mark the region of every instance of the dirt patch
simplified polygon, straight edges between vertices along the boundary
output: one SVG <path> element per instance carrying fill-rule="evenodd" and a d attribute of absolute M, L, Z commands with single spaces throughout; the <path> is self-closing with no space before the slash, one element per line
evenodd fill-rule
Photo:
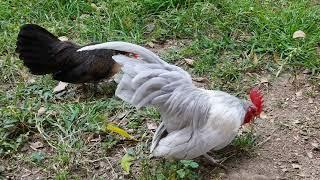
<path fill-rule="evenodd" d="M 237 160 L 233 159 L 225 163 L 230 168 L 230 174 L 222 179 L 308 179 L 313 180 L 320 179 L 320 151 L 319 147 L 320 141 L 320 94 L 318 85 L 313 85 L 306 82 L 307 75 L 302 75 L 295 77 L 289 75 L 285 75 L 272 82 L 270 88 L 265 93 L 265 114 L 261 119 L 257 120 L 255 127 L 259 139 L 260 147 L 254 152 L 255 156 L 248 158 L 242 158 Z"/>

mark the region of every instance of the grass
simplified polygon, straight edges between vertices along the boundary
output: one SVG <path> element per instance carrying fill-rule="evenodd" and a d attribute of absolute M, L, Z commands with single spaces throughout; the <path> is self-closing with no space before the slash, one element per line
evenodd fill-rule
<path fill-rule="evenodd" d="M 212 83 L 210 88 L 226 90 L 237 95 L 244 96 L 247 89 L 259 81 L 260 74 L 265 73 L 276 75 L 284 71 L 308 69 L 316 76 L 320 73 L 320 59 L 317 49 L 320 38 L 320 7 L 315 1 L 274 1 L 241 0 L 236 3 L 230 0 L 215 1 L 207 0 L 112 0 L 104 1 L 82 0 L 70 1 L 66 0 L 38 2 L 34 0 L 22 1 L 0 1 L 0 77 L 0 107 L 0 153 L 3 158 L 18 162 L 28 167 L 42 167 L 45 176 L 61 179 L 89 177 L 101 173 L 97 170 L 90 173 L 96 164 L 90 160 L 124 154 L 122 150 L 132 146 L 137 153 L 136 171 L 142 170 L 143 178 L 149 179 L 154 175 L 168 179 L 173 173 L 175 177 L 202 177 L 201 172 L 180 162 L 164 163 L 148 160 L 145 155 L 148 151 L 148 146 L 145 142 L 150 140 L 152 135 L 146 126 L 146 121 L 157 121 L 160 115 L 152 109 L 137 111 L 113 96 L 78 98 L 78 94 L 73 90 L 59 98 L 51 91 L 56 83 L 49 76 L 41 77 L 30 76 L 14 52 L 16 37 L 20 26 L 25 23 L 35 23 L 43 26 L 58 36 L 65 36 L 78 43 L 101 42 L 116 40 L 122 40 L 142 44 L 150 42 L 157 44 L 188 40 L 181 46 L 165 52 L 161 55 L 173 63 L 184 58 L 191 58 L 195 60 L 194 68 L 188 69 L 195 75 L 208 77 Z M 135 144 L 124 141 L 119 137 L 108 134 L 103 131 L 104 123 L 129 109 L 133 109 L 123 122 L 116 122 L 136 136 L 142 142 Z M 43 154 L 34 154 L 22 150 L 28 146 L 28 142 L 39 141 L 44 142 Z M 253 144 L 251 137 L 246 137 L 235 142 L 242 150 Z M 306 33 L 306 37 L 302 39 L 293 39 L 291 34 L 300 29 Z M 120 168 L 118 162 L 104 159 L 104 163 L 109 162 L 116 164 L 112 168 Z M 46 111 L 42 116 L 37 115 L 40 107 L 45 107 Z M 159 169 L 153 169 L 154 163 L 159 163 Z M 97 144 L 90 140 L 100 138 Z M 114 172 L 122 172 L 118 169 L 114 169 Z"/>

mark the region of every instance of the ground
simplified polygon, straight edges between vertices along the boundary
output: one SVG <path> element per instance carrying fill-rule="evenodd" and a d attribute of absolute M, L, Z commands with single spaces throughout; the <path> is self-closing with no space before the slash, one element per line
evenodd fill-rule
<path fill-rule="evenodd" d="M 265 91 L 266 109 L 264 117 L 258 120 L 255 127 L 256 133 L 260 136 L 258 144 L 259 148 L 255 152 L 255 157 L 242 160 L 233 167 L 232 172 L 243 172 L 251 174 L 257 174 L 264 175 L 266 179 L 320 179 L 320 160 L 319 143 L 320 139 L 319 128 L 319 122 L 320 118 L 319 109 L 319 88 L 317 91 L 314 86 L 306 83 L 305 78 L 307 75 L 301 74 L 297 77 L 287 74 L 270 83 L 270 87 L 266 93 Z"/>
<path fill-rule="evenodd" d="M 320 9 L 318 1 L 264 1 L 242 0 L 238 3 L 228 0 L 218 2 L 206 0 L 194 0 L 184 1 L 178 0 L 92 1 L 76 0 L 78 1 L 45 1 L 41 2 L 29 1 L 0 1 L 0 19 L 7 19 L 0 22 L 0 30 L 4 32 L 0 38 L 0 88 L 0 178 L 9 179 L 320 179 L 320 100 L 320 24 Z M 167 61 L 182 67 L 191 74 L 196 85 L 203 88 L 223 90 L 241 98 L 246 98 L 250 88 L 257 86 L 263 91 L 265 102 L 264 113 L 251 125 L 243 127 L 231 145 L 218 152 L 211 152 L 212 156 L 224 159 L 223 164 L 229 168 L 228 174 L 219 168 L 210 166 L 204 158 L 184 161 L 175 161 L 149 157 L 150 142 L 155 129 L 159 123 L 159 113 L 153 108 L 137 110 L 114 96 L 115 84 L 111 79 L 101 82 L 97 93 L 93 94 L 92 85 L 88 84 L 86 90 L 79 85 L 70 85 L 61 93 L 54 93 L 53 89 L 58 83 L 49 76 L 32 76 L 14 52 L 16 38 L 20 25 L 31 22 L 39 24 L 59 36 L 65 36 L 77 43 L 103 42 L 113 40 L 123 40 L 140 44 L 154 51 Z M 109 123 L 116 124 L 139 141 L 132 140 L 106 130 Z M 128 166 L 131 162 L 130 173 L 126 172 L 121 162 Z"/>
<path fill-rule="evenodd" d="M 320 97 L 320 93 L 317 85 L 309 84 L 307 80 L 309 75 L 301 73 L 297 75 L 285 74 L 271 81 L 264 82 L 265 112 L 252 126 L 254 129 L 254 133 L 258 140 L 254 151 L 245 155 L 238 153 L 234 153 L 234 147 L 227 147 L 220 155 L 227 157 L 231 157 L 223 163 L 229 168 L 228 174 L 221 170 L 207 164 L 205 160 L 201 159 L 196 160 L 201 166 L 198 173 L 206 179 L 212 178 L 223 179 L 320 179 L 320 133 L 319 129 L 320 119 L 319 103 Z M 128 178 L 132 179 L 135 175 L 126 176 L 119 165 L 119 161 L 128 147 L 132 147 L 138 144 L 122 143 L 112 148 L 116 148 L 107 154 L 78 154 L 82 162 L 73 161 L 78 165 L 74 167 L 70 167 L 73 171 L 83 175 L 83 177 L 102 177 L 107 179 Z M 42 137 L 38 134 L 34 134 L 33 136 L 21 151 L 17 153 L 14 159 L 4 159 L 1 167 L 4 175 L 8 177 L 20 179 L 35 179 L 39 178 L 50 177 L 50 172 L 46 172 L 45 168 L 41 165 L 28 163 L 23 157 L 27 157 L 36 151 L 45 152 L 49 159 L 54 150 L 48 145 L 38 148 L 36 144 L 29 143 L 39 142 L 46 144 Z M 98 149 L 101 148 L 99 137 L 95 138 L 87 134 L 86 139 L 92 142 L 88 145 L 92 151 L 96 150 L 100 153 Z M 31 149 L 34 145 L 38 149 Z"/>

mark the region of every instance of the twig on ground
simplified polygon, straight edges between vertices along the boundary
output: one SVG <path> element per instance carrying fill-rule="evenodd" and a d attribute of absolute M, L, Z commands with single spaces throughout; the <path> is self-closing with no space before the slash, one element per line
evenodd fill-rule
<path fill-rule="evenodd" d="M 269 136 L 265 139 L 256 145 L 256 147 L 259 147 L 263 145 L 264 144 L 269 141 L 274 134 L 274 133 L 278 128 L 274 129 L 270 134 L 270 136 Z"/>

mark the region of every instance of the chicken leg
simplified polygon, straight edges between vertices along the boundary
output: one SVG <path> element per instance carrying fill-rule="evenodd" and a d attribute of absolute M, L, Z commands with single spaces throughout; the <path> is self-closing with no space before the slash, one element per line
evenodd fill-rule
<path fill-rule="evenodd" d="M 222 160 L 217 160 L 212 157 L 206 153 L 203 155 L 207 160 L 208 160 L 211 165 L 219 167 L 223 169 L 227 172 L 228 172 L 228 169 L 225 167 L 227 166 L 225 166 L 220 163 L 221 161 Z"/>

